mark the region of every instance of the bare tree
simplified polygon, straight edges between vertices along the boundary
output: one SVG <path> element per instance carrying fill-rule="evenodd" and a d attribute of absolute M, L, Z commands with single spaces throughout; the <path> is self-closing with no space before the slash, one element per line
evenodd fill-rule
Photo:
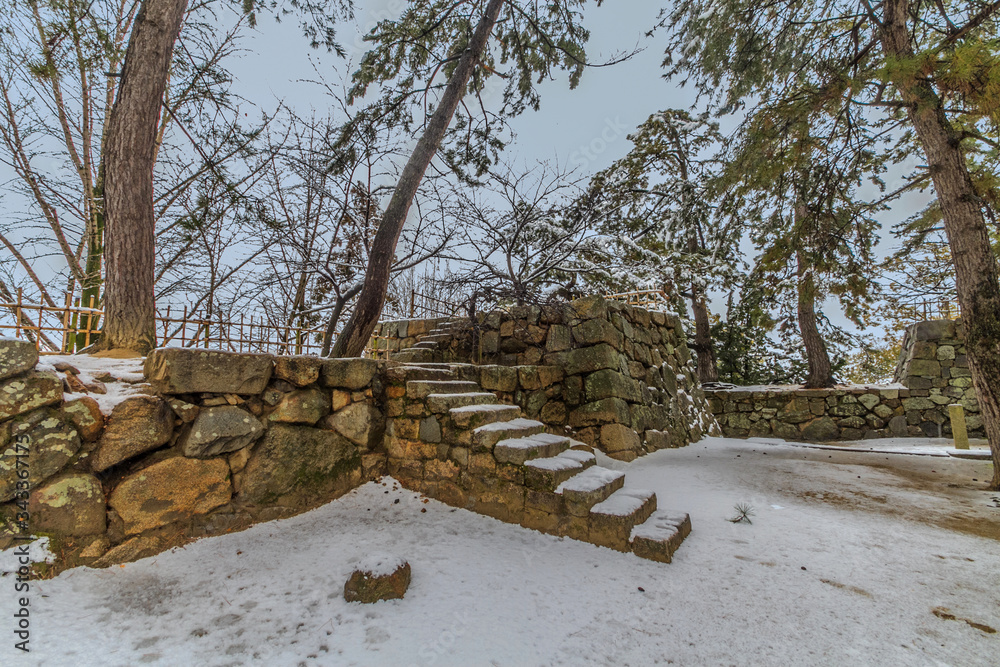
<path fill-rule="evenodd" d="M 442 281 L 446 285 L 465 285 L 469 297 L 498 304 L 509 303 L 520 304 L 540 302 L 554 295 L 569 296 L 578 284 L 582 285 L 581 274 L 604 273 L 606 240 L 597 230 L 607 212 L 600 197 L 588 197 L 581 188 L 582 179 L 574 178 L 556 167 L 541 164 L 534 169 L 519 171 L 508 166 L 490 171 L 482 188 L 458 187 L 450 213 L 462 234 L 469 253 L 456 264 L 458 268 Z"/>

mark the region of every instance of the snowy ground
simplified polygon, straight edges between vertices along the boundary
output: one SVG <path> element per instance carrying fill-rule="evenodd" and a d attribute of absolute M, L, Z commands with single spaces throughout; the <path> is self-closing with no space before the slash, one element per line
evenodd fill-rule
<path fill-rule="evenodd" d="M 655 489 L 661 507 L 690 511 L 695 529 L 668 566 L 575 541 L 550 537 L 420 498 L 393 485 L 370 484 L 326 506 L 291 519 L 263 524 L 241 533 L 197 541 L 183 549 L 109 570 L 78 569 L 32 586 L 32 654 L 14 655 L 11 629 L 1 628 L 0 664 L 79 665 L 666 665 L 996 665 L 1000 649 L 1000 606 L 1000 494 L 981 491 L 990 469 L 986 461 L 834 451 L 723 439 L 709 439 L 685 449 L 660 451 L 630 464 L 605 463 L 628 471 L 628 485 Z M 400 555 L 410 561 L 414 579 L 405 600 L 366 605 L 343 601 L 343 585 L 354 565 L 374 550 Z M 10 624 L 15 594 L 10 576 L 0 582 L 0 624 Z M 735 503 L 753 505 L 752 525 L 729 523 Z M 0 553 L 4 567 L 13 564 L 10 553 Z"/>

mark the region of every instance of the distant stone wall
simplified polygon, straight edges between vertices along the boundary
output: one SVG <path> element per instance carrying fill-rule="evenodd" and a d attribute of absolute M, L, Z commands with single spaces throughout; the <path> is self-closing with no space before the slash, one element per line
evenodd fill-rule
<path fill-rule="evenodd" d="M 315 357 L 281 357 L 174 348 L 154 351 L 146 360 L 145 373 L 153 394 L 127 397 L 105 419 L 93 398 L 85 397 L 64 403 L 62 379 L 55 373 L 33 371 L 38 359 L 32 343 L 0 339 L 0 531 L 0 548 L 7 547 L 20 532 L 49 536 L 60 568 L 83 564 L 99 567 L 144 557 L 199 536 L 228 532 L 314 507 L 382 474 L 386 455 L 380 452 L 385 425 L 379 363 L 368 359 L 325 360 Z"/>
<path fill-rule="evenodd" d="M 881 437 L 951 437 L 948 405 L 957 404 L 964 408 L 969 436 L 986 437 L 968 366 L 961 322 L 945 320 L 917 322 L 907 329 L 895 378 L 896 387 L 845 388 L 814 390 L 795 388 L 773 388 L 758 390 L 742 388 L 706 391 L 712 410 L 726 435 L 733 437 L 769 436 L 810 441 L 851 440 Z"/>
<path fill-rule="evenodd" d="M 379 333 L 401 341 L 395 346 L 405 351 L 422 342 L 421 337 L 411 335 L 416 326 L 435 347 L 433 354 L 424 354 L 426 360 L 480 364 L 482 386 L 521 407 L 526 415 L 552 426 L 571 428 L 576 438 L 622 460 L 631 460 L 644 453 L 665 447 L 682 446 L 719 431 L 702 392 L 679 318 L 660 312 L 652 312 L 594 295 L 567 303 L 539 306 L 521 306 L 479 315 L 475 324 L 450 326 L 447 334 L 441 333 L 442 320 L 383 323 Z M 409 359 L 408 352 L 400 352 L 396 358 Z"/>

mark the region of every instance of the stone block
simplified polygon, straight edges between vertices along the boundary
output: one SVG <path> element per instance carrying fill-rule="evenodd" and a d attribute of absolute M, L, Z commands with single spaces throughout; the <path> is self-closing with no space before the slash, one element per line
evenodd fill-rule
<path fill-rule="evenodd" d="M 601 296 L 597 295 L 593 295 L 574 300 L 569 304 L 578 318 L 583 319 L 591 319 L 595 318 L 608 319 L 608 308 L 607 301 Z"/>
<path fill-rule="evenodd" d="M 569 418 L 569 425 L 573 428 L 614 423 L 622 424 L 627 426 L 631 425 L 631 418 L 628 403 L 618 398 L 608 398 L 588 403 L 572 411 Z"/>
<path fill-rule="evenodd" d="M 632 402 L 642 402 L 641 385 L 633 379 L 613 369 L 604 369 L 587 375 L 584 380 L 585 397 L 588 402 L 592 402 L 608 398 L 617 398 Z"/>
<path fill-rule="evenodd" d="M 355 570 L 345 584 L 344 599 L 349 602 L 374 603 L 382 600 L 403 599 L 411 580 L 411 567 L 407 561 L 377 554 L 367 557 L 360 568 Z"/>
<path fill-rule="evenodd" d="M 345 437 L 336 432 L 297 425 L 275 424 L 268 429 L 265 435 L 256 446 L 243 472 L 239 495 L 241 500 L 258 505 L 283 503 L 287 496 L 314 496 L 328 491 L 338 482 L 337 478 L 358 467 L 361 463 L 357 447 Z"/>
<path fill-rule="evenodd" d="M 160 348 L 150 353 L 145 362 L 144 369 L 145 376 L 155 392 L 163 394 L 209 393 L 249 395 L 263 392 L 272 375 L 273 367 L 273 356 L 265 354 L 251 354 L 189 348 Z"/>
<path fill-rule="evenodd" d="M 104 533 L 106 528 L 106 506 L 102 486 L 99 480 L 91 474 L 71 472 L 58 475 L 50 479 L 43 485 L 33 490 L 28 505 L 32 530 L 45 533 L 54 533 L 61 536 L 84 536 Z"/>
<path fill-rule="evenodd" d="M 178 442 L 185 456 L 197 458 L 206 458 L 243 449 L 259 439 L 264 434 L 264 427 L 257 418 L 248 412 L 236 406 L 222 406 L 202 409 L 190 427 L 181 436 Z"/>
<path fill-rule="evenodd" d="M 90 460 L 92 470 L 99 472 L 140 454 L 159 448 L 168 442 L 173 434 L 174 414 L 165 401 L 151 396 L 131 396 L 114 407 L 95 451 Z"/>
<path fill-rule="evenodd" d="M 801 437 L 809 441 L 815 441 L 819 442 L 837 440 L 840 435 L 840 430 L 832 418 L 828 417 L 820 417 L 806 424 L 803 428 L 801 433 Z"/>
<path fill-rule="evenodd" d="M 955 338 L 956 334 L 956 329 L 955 322 L 948 320 L 934 320 L 919 322 L 913 325 L 913 332 L 915 341 L 933 341 L 943 339 Z"/>
<path fill-rule="evenodd" d="M 227 462 L 221 458 L 201 460 L 178 456 L 154 464 L 123 479 L 111 493 L 107 503 L 123 520 L 126 535 L 132 535 L 208 512 L 229 502 L 232 496 L 232 489 L 229 481 L 230 471 Z"/>
<path fill-rule="evenodd" d="M 277 356 L 274 361 L 274 376 L 299 387 L 303 387 L 318 381 L 324 360 L 320 357 L 308 355 L 300 355 L 296 356 Z"/>
<path fill-rule="evenodd" d="M 25 373 L 34 368 L 38 361 L 38 354 L 34 344 L 24 340 L 5 338 L 0 338 L 0 381 Z"/>
<path fill-rule="evenodd" d="M 520 385 L 523 389 L 534 390 L 546 388 L 561 381 L 564 375 L 562 368 L 551 366 L 519 366 L 517 369 Z"/>
<path fill-rule="evenodd" d="M 641 442 L 638 434 L 630 428 L 621 424 L 606 424 L 601 427 L 600 443 L 601 441 L 601 449 L 606 452 L 637 451 L 641 449 Z"/>
<path fill-rule="evenodd" d="M 572 346 L 572 335 L 569 327 L 559 324 L 554 324 L 549 327 L 545 348 L 549 352 L 557 352 L 570 349 Z"/>
<path fill-rule="evenodd" d="M 353 390 L 363 389 L 371 385 L 378 368 L 378 362 L 372 359 L 362 358 L 347 358 L 343 359 L 324 359 L 321 371 L 321 382 L 324 387 L 332 387 Z"/>
<path fill-rule="evenodd" d="M 284 395 L 268 418 L 270 422 L 289 423 L 296 423 L 313 425 L 329 413 L 331 408 L 331 399 L 319 389 L 306 389 L 293 391 Z"/>
<path fill-rule="evenodd" d="M 572 328 L 573 337 L 579 346 L 590 346 L 603 343 L 609 344 L 617 350 L 621 350 L 624 342 L 623 334 L 616 329 L 607 319 L 588 319 Z"/>
<path fill-rule="evenodd" d="M 577 349 L 546 355 L 546 365 L 561 367 L 567 376 L 577 375 L 604 369 L 619 369 L 621 356 L 619 352 L 607 344 L 601 344 L 590 347 Z"/>
<path fill-rule="evenodd" d="M 909 376 L 922 376 L 937 377 L 941 375 L 941 367 L 940 362 L 935 359 L 913 359 L 910 363 L 908 369 Z"/>
<path fill-rule="evenodd" d="M 63 387 L 61 379 L 57 374 L 50 372 L 30 372 L 0 382 L 0 422 L 31 411 L 60 402 L 63 398 Z"/>
<path fill-rule="evenodd" d="M 84 396 L 64 403 L 61 411 L 64 419 L 72 423 L 83 440 L 89 442 L 97 440 L 103 431 L 105 420 L 104 416 L 95 400 L 88 396 Z"/>

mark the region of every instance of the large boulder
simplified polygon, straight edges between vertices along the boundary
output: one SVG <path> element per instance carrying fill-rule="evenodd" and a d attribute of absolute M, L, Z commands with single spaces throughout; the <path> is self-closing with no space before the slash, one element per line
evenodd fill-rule
<path fill-rule="evenodd" d="M 19 470 L 27 469 L 32 489 L 65 467 L 81 448 L 81 441 L 75 428 L 64 421 L 55 409 L 43 409 L 14 419 L 0 431 L 0 451 L 4 452 L 0 460 L 0 503 L 14 497 L 18 481 L 23 481 L 19 476 Z M 18 460 L 22 461 L 22 466 L 17 465 Z"/>
<path fill-rule="evenodd" d="M 248 395 L 261 393 L 267 385 L 273 371 L 273 356 L 265 354 L 251 354 L 187 348 L 162 348 L 153 351 L 146 359 L 144 373 L 155 392 L 165 394 L 204 393 L 227 393 Z"/>
<path fill-rule="evenodd" d="M 156 463 L 124 479 L 110 494 L 108 505 L 116 511 L 123 521 L 125 534 L 132 535 L 208 512 L 215 508 L 228 503 L 232 496 L 228 463 L 222 458 L 202 460 L 178 456 Z"/>
<path fill-rule="evenodd" d="M 57 374 L 50 372 L 32 372 L 0 382 L 0 422 L 36 409 L 60 402 L 63 397 L 63 387 L 61 379 Z"/>
<path fill-rule="evenodd" d="M 363 358 L 347 358 L 343 359 L 326 359 L 322 365 L 321 379 L 323 386 L 357 390 L 365 388 L 370 385 L 377 370 L 377 360 Z"/>
<path fill-rule="evenodd" d="M 34 368 L 38 360 L 38 354 L 34 344 L 18 339 L 0 338 L 0 381 L 26 372 Z"/>
<path fill-rule="evenodd" d="M 309 427 L 284 424 L 274 424 L 255 448 L 241 474 L 238 491 L 241 498 L 250 503 L 261 505 L 275 503 L 287 495 L 297 493 L 309 495 L 322 493 L 334 486 L 338 476 L 356 466 L 359 460 L 357 447 L 338 433 Z"/>
<path fill-rule="evenodd" d="M 42 486 L 32 491 L 28 507 L 30 513 L 32 530 L 40 532 L 71 536 L 93 535 L 103 533 L 106 527 L 106 510 L 104 494 L 100 481 L 92 475 L 84 473 L 70 472 L 54 476 Z"/>
<path fill-rule="evenodd" d="M 165 401 L 153 396 L 131 396 L 115 406 L 107 422 L 105 430 L 91 459 L 92 470 L 99 472 L 128 459 L 166 444 L 171 438 L 174 422 L 174 414 Z"/>
<path fill-rule="evenodd" d="M 284 395 L 274 411 L 268 418 L 273 422 L 314 424 L 328 414 L 331 408 L 331 399 L 319 389 L 307 389 L 294 391 Z"/>
<path fill-rule="evenodd" d="M 236 406 L 220 406 L 201 409 L 189 429 L 181 436 L 179 444 L 185 457 L 206 458 L 243 449 L 261 437 L 265 430 L 259 419 L 250 413 Z"/>

